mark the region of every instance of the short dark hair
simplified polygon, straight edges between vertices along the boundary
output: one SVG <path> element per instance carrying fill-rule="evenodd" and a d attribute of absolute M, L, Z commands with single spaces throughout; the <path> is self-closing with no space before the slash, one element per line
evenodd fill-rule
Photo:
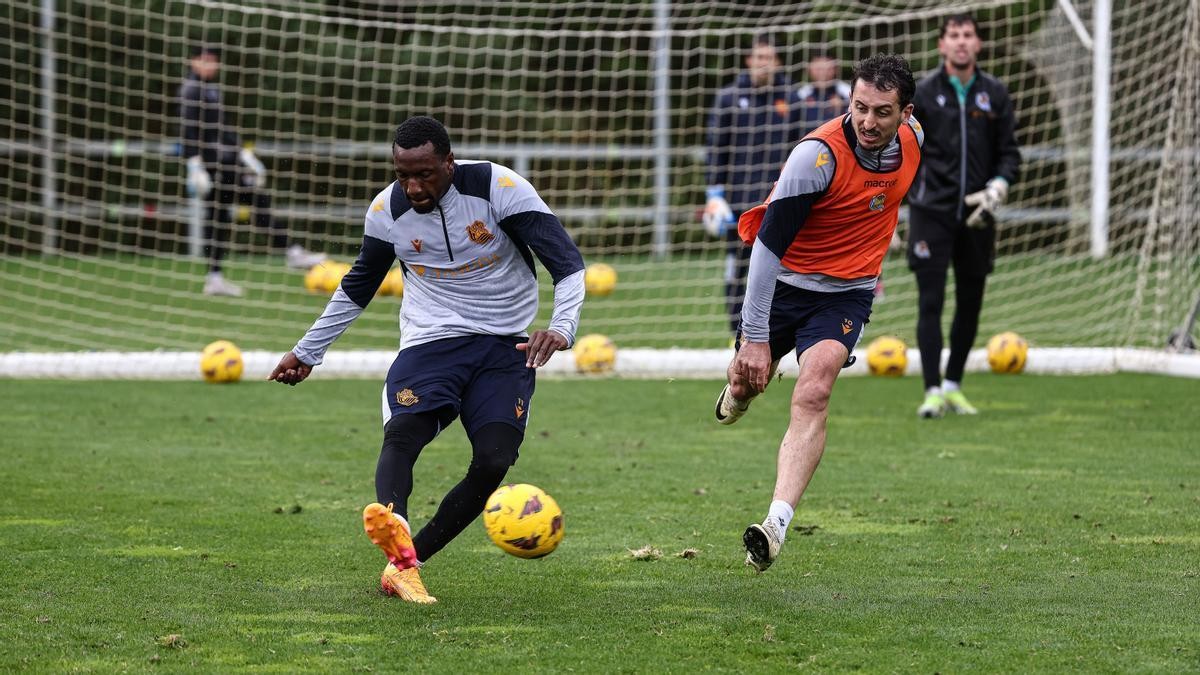
<path fill-rule="evenodd" d="M 957 13 L 947 16 L 940 29 L 939 38 L 944 38 L 948 29 L 952 25 L 961 25 L 970 24 L 978 36 L 979 32 L 979 25 L 972 15 L 965 13 Z"/>
<path fill-rule="evenodd" d="M 855 67 L 852 82 L 852 90 L 859 80 L 869 84 L 882 91 L 897 91 L 901 108 L 911 103 L 915 94 L 915 82 L 910 66 L 904 58 L 898 55 L 881 53 L 861 60 Z"/>
<path fill-rule="evenodd" d="M 409 118 L 399 125 L 395 132 L 393 144 L 405 149 L 417 148 L 427 143 L 432 143 L 435 154 L 443 158 L 449 155 L 451 151 L 450 139 L 447 131 L 443 124 L 434 118 L 426 116 L 415 116 Z"/>
<path fill-rule="evenodd" d="M 189 58 L 197 58 L 206 54 L 211 55 L 220 61 L 221 51 L 220 47 L 204 44 L 195 44 L 190 47 L 189 52 Z"/>
<path fill-rule="evenodd" d="M 769 47 L 773 49 L 778 49 L 774 35 L 770 33 L 760 33 L 754 37 L 749 51 L 752 51 L 754 48 L 762 46 Z"/>

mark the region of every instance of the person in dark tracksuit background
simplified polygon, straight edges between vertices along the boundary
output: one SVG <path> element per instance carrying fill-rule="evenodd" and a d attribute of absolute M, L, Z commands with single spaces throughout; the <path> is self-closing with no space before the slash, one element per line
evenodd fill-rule
<path fill-rule="evenodd" d="M 218 77 L 221 53 L 217 47 L 198 45 L 191 48 L 187 75 L 179 89 L 181 133 L 181 153 L 186 162 L 186 184 L 189 194 L 205 202 L 205 254 L 210 264 L 203 289 L 205 295 L 242 296 L 242 288 L 224 279 L 222 265 L 231 235 L 232 219 L 231 210 L 234 204 L 254 205 L 256 226 L 272 233 L 272 249 L 285 253 L 288 267 L 305 269 L 323 261 L 327 256 L 309 252 L 297 244 L 289 246 L 287 233 L 282 223 L 270 217 L 270 194 L 266 188 L 266 168 L 250 148 L 240 146 L 236 130 L 225 114 Z"/>
<path fill-rule="evenodd" d="M 819 50 L 812 54 L 807 67 L 808 79 L 798 90 L 797 97 L 800 101 L 804 126 L 801 135 L 806 135 L 831 119 L 845 114 L 848 108 L 851 94 L 851 87 L 848 83 L 838 78 L 839 62 L 831 52 Z"/>
<path fill-rule="evenodd" d="M 802 138 L 805 131 L 797 89 L 784 72 L 774 40 L 769 35 L 759 35 L 744 59 L 746 68 L 731 84 L 719 90 L 710 113 L 707 130 L 707 186 L 703 223 L 709 234 L 727 242 L 724 282 L 724 292 L 731 334 L 736 334 L 740 318 L 750 251 L 738 238 L 735 224 L 740 213 L 760 204 L 766 199 L 793 146 Z"/>
<path fill-rule="evenodd" d="M 908 265 L 916 276 L 919 297 L 917 332 L 926 395 L 917 413 L 922 418 L 937 418 L 950 411 L 965 415 L 978 413 L 960 389 L 967 357 L 976 338 L 986 279 L 994 266 L 996 229 L 995 212 L 1003 205 L 1010 185 L 1016 181 L 1021 159 L 1014 132 L 1016 121 L 1010 94 L 998 79 L 976 67 L 982 44 L 975 19 L 964 13 L 946 18 L 937 44 L 944 64 L 917 81 L 914 113 L 925 130 L 922 164 L 908 195 L 910 221 L 907 246 Z M 947 273 L 952 262 L 955 276 L 955 309 L 950 332 L 950 352 L 943 380 L 940 368 L 943 339 L 941 323 Z"/>

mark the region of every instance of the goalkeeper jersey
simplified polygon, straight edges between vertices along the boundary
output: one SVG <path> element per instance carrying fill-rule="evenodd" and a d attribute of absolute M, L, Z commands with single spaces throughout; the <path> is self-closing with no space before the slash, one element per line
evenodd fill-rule
<path fill-rule="evenodd" d="M 478 334 L 524 336 L 538 309 L 538 292 L 534 255 L 547 270 L 554 284 L 554 309 L 549 326 L 573 344 L 584 294 L 582 256 L 560 222 L 525 178 L 499 163 L 456 161 L 450 187 L 431 212 L 423 214 L 412 209 L 401 187 L 395 181 L 376 195 L 367 211 L 362 246 L 358 257 L 322 313 L 292 351 L 304 364 L 319 365 L 330 344 L 356 319 L 371 300 L 396 259 L 400 261 L 404 279 L 404 292 L 400 313 L 400 349 L 446 338 Z"/>

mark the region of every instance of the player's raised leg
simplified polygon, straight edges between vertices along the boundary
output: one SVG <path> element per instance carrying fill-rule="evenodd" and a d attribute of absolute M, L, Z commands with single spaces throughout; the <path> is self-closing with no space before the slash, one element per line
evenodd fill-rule
<path fill-rule="evenodd" d="M 777 461 L 777 474 L 773 498 L 767 517 L 762 523 L 749 526 L 742 537 L 747 550 L 747 564 L 761 572 L 769 568 L 778 555 L 795 508 L 819 464 L 825 447 L 828 404 L 833 385 L 849 353 L 845 345 L 836 340 L 821 340 L 805 351 L 800 358 L 800 374 L 793 391 L 789 426 L 780 445 Z"/>

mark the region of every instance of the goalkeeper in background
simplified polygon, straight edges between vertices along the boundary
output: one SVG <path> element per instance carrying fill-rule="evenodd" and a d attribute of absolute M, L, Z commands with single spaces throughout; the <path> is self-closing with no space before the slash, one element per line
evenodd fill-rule
<path fill-rule="evenodd" d="M 296 243 L 289 247 L 287 234 L 282 222 L 272 220 L 270 213 L 270 196 L 266 188 L 266 168 L 250 149 L 239 146 L 237 134 L 225 113 L 219 84 L 216 79 L 220 66 L 220 50 L 210 46 L 196 46 L 190 51 L 189 72 L 179 90 L 181 125 L 181 153 L 186 161 L 186 183 L 189 195 L 200 199 L 206 204 L 204 238 L 209 267 L 203 290 L 205 295 L 242 296 L 242 288 L 224 279 L 222 265 L 230 237 L 234 204 L 254 205 L 256 227 L 271 231 L 271 247 L 277 251 L 285 251 L 287 266 L 299 269 L 305 269 L 323 261 L 326 256 L 306 251 Z"/>
<path fill-rule="evenodd" d="M 745 58 L 746 69 L 734 81 L 719 91 L 709 116 L 706 141 L 706 202 L 702 219 L 706 231 L 712 236 L 727 242 L 724 275 L 724 292 L 731 334 L 736 334 L 741 313 L 751 248 L 742 245 L 737 236 L 736 220 L 739 214 L 761 203 L 769 192 L 792 147 L 807 130 L 798 90 L 784 72 L 775 44 L 769 35 L 757 36 Z"/>
<path fill-rule="evenodd" d="M 996 229 L 995 212 L 1004 204 L 1009 186 L 1016 180 L 1021 157 L 1014 135 L 1015 117 L 1009 93 L 1000 81 L 976 67 L 982 44 L 975 21 L 970 15 L 959 14 L 948 17 L 941 28 L 938 46 L 944 65 L 917 81 L 913 112 L 922 122 L 926 136 L 921 167 L 908 195 L 910 210 L 907 256 L 910 269 L 915 273 L 919 296 L 917 332 L 926 395 L 917 412 L 921 418 L 938 418 L 949 410 L 963 415 L 978 413 L 960 390 L 966 361 L 976 337 L 986 278 L 994 266 Z M 950 351 L 943 381 L 939 368 L 943 342 L 941 322 L 948 266 L 953 262 L 956 294 L 950 337 Z"/>

